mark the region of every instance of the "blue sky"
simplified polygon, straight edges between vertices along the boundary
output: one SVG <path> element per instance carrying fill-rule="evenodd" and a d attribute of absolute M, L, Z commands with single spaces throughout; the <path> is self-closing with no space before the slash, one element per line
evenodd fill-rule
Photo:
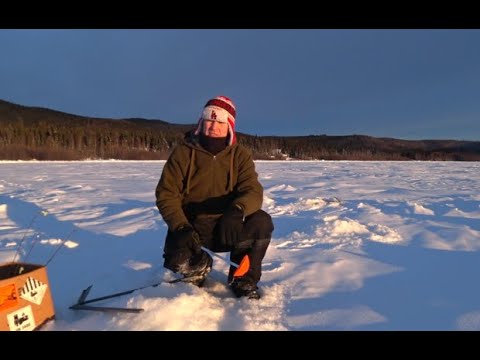
<path fill-rule="evenodd" d="M 316 134 L 339 135 L 360 134 L 411 139 L 453 139 L 480 140 L 480 30 L 238 30 L 0 30 L 0 99 L 24 105 L 46 107 L 80 115 L 113 118 L 139 117 L 164 120 L 174 123 L 195 123 L 205 102 L 216 95 L 230 96 L 237 105 L 237 130 L 245 133 L 263 135 L 303 135 Z"/>

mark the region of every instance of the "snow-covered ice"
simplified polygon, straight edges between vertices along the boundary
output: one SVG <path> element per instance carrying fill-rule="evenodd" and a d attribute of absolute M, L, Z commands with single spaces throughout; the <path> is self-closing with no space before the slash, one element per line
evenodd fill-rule
<path fill-rule="evenodd" d="M 476 288 L 480 258 L 480 163 L 442 162 L 352 162 L 347 161 L 289 162 L 256 162 L 257 171 L 264 188 L 264 209 L 272 215 L 275 226 L 272 242 L 264 262 L 260 302 L 233 298 L 226 285 L 227 265 L 214 258 L 214 270 L 204 290 L 185 284 L 163 284 L 99 303 L 105 306 L 142 307 L 145 311 L 140 314 L 117 314 L 70 310 L 83 289 L 93 284 L 89 299 L 175 278 L 174 274 L 163 268 L 162 249 L 167 228 L 155 207 L 154 191 L 165 161 L 0 162 L 0 262 L 12 260 L 22 240 L 19 257 L 23 261 L 44 264 L 56 253 L 47 268 L 57 317 L 41 329 L 47 330 L 480 330 L 480 291 Z"/>

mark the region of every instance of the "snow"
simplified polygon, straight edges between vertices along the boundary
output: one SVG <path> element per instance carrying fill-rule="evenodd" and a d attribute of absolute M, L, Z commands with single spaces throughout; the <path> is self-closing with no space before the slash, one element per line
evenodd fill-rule
<path fill-rule="evenodd" d="M 20 246 L 18 260 L 46 264 L 57 317 L 43 327 L 44 331 L 73 330 L 480 330 L 480 291 L 476 288 L 480 245 L 480 163 L 442 162 L 388 162 L 320 161 L 256 162 L 256 168 L 265 191 L 263 208 L 273 216 L 275 231 L 263 265 L 263 276 L 260 283 L 262 300 L 235 299 L 226 285 L 227 265 L 214 257 L 214 268 L 204 289 L 181 283 L 173 284 L 162 283 L 154 288 L 147 285 L 174 279 L 176 275 L 163 268 L 162 249 L 167 228 L 155 207 L 154 191 L 164 165 L 164 161 L 6 162 L 0 162 L 0 262 L 11 261 Z M 94 304 L 102 306 L 141 307 L 145 311 L 139 314 L 105 313 L 69 309 L 77 300 L 82 290 L 92 284 L 91 298 L 141 287 L 145 288 L 120 297 Z"/>

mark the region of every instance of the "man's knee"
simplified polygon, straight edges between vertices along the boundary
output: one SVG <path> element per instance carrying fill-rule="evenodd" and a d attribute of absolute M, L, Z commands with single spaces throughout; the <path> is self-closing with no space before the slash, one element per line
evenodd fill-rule
<path fill-rule="evenodd" d="M 270 239 L 274 228 L 273 222 L 271 216 L 263 210 L 259 210 L 247 217 L 244 226 L 245 232 L 247 238 L 258 239 Z"/>

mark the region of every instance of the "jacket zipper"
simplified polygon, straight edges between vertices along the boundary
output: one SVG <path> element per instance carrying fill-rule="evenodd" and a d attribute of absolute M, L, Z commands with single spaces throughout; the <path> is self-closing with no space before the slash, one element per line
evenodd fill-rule
<path fill-rule="evenodd" d="M 212 168 L 212 178 L 213 176 L 212 183 L 212 187 L 210 189 L 210 193 L 212 197 L 214 194 L 215 188 L 216 188 L 215 184 L 215 180 L 216 160 L 216 155 L 213 155 Z"/>

